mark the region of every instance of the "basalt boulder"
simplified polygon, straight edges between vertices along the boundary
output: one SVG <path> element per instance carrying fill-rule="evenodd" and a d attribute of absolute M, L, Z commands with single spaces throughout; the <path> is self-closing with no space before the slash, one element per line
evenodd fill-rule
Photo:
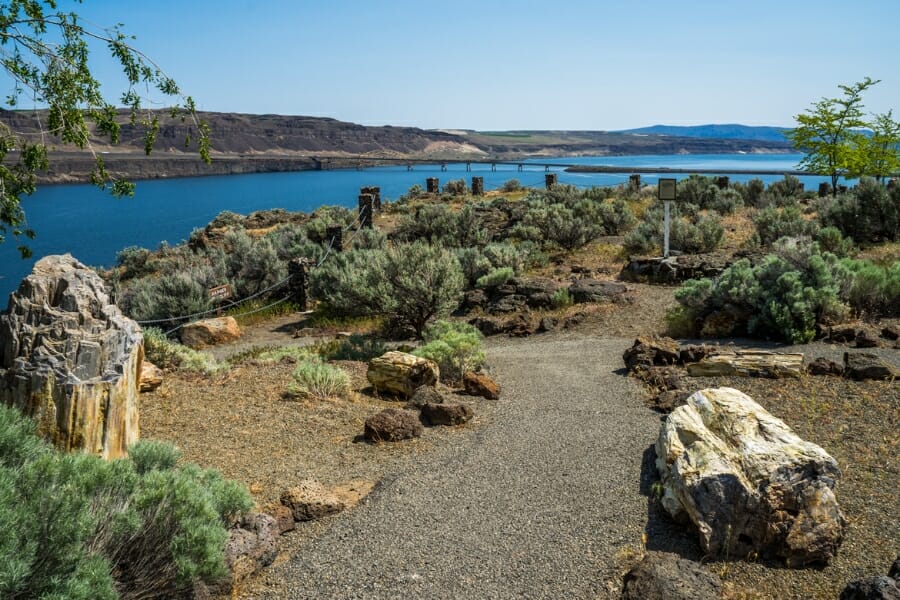
<path fill-rule="evenodd" d="M 837 462 L 819 446 L 801 439 L 783 422 L 770 414 L 748 396 L 730 387 L 697 391 L 663 421 L 656 447 L 656 463 L 663 485 L 662 505 L 674 519 L 690 521 L 696 528 L 705 553 L 715 556 L 747 556 L 753 553 L 781 556 L 792 567 L 815 563 L 826 563 L 835 556 L 843 540 L 846 522 L 835 497 L 834 489 L 841 477 Z"/>
<path fill-rule="evenodd" d="M 94 272 L 68 254 L 47 256 L 37 262 L 32 272 L 11 296 L 7 310 L 0 317 L 0 402 L 16 407 L 37 421 L 39 434 L 63 451 L 83 451 L 109 459 L 125 456 L 127 448 L 139 438 L 138 390 L 144 357 L 142 332 L 137 323 L 126 317 L 110 299 L 103 280 Z"/>

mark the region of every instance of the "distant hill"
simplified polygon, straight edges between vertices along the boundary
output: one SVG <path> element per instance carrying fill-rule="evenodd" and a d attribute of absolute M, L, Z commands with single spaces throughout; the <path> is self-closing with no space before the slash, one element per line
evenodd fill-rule
<path fill-rule="evenodd" d="M 784 134 L 787 128 L 767 126 L 749 126 L 738 124 L 708 124 L 696 126 L 683 126 L 657 125 L 620 131 L 620 133 L 648 135 L 655 135 L 715 139 L 734 139 L 776 142 L 788 142 Z"/>
<path fill-rule="evenodd" d="M 762 153 L 792 151 L 783 138 L 767 139 L 761 136 L 747 137 L 744 130 L 779 130 L 775 128 L 750 128 L 737 125 L 684 128 L 659 126 L 626 132 L 586 131 L 518 131 L 426 130 L 410 127 L 366 126 L 320 117 L 203 112 L 199 115 L 210 125 L 213 164 L 207 166 L 196 158 L 196 133 L 191 123 L 170 118 L 165 111 L 157 111 L 160 127 L 152 155 L 145 156 L 141 129 L 130 123 L 126 111 L 119 114 L 121 127 L 119 144 L 111 145 L 101 137 L 92 138 L 92 149 L 102 156 L 112 176 L 137 179 L 317 169 L 359 166 L 353 157 L 447 160 L 522 159 L 531 157 L 660 154 Z M 47 141 L 51 151 L 51 168 L 38 177 L 42 182 L 86 182 L 95 163 L 92 153 L 60 145 L 40 127 L 46 120 L 45 111 L 0 111 L 0 122 L 27 139 Z M 195 141 L 185 148 L 185 137 Z"/>

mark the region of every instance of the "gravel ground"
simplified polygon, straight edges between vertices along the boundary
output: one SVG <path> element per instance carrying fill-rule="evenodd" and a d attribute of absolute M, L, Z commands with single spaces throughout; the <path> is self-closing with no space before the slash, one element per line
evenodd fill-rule
<path fill-rule="evenodd" d="M 489 342 L 489 363 L 504 389 L 489 426 L 445 439 L 441 446 L 421 456 L 381 482 L 362 505 L 340 517 L 300 547 L 293 558 L 269 570 L 244 598 L 604 598 L 618 595 L 621 560 L 639 546 L 647 522 L 648 502 L 640 486 L 644 453 L 658 432 L 658 418 L 644 406 L 638 383 L 622 374 L 621 351 L 631 340 L 548 335 L 523 340 L 493 339 Z"/>

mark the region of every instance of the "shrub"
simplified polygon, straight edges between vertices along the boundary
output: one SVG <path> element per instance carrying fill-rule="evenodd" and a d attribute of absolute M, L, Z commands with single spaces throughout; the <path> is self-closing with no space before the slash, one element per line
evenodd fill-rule
<path fill-rule="evenodd" d="M 822 251 L 831 253 L 841 258 L 849 256 L 854 251 L 855 247 L 852 239 L 843 237 L 839 229 L 835 227 L 830 226 L 819 229 L 815 234 L 814 238 Z"/>
<path fill-rule="evenodd" d="M 442 321 L 438 321 L 426 329 L 423 336 L 426 343 L 414 351 L 415 355 L 432 360 L 438 364 L 441 375 L 441 379 L 450 382 L 460 382 L 464 373 L 478 369 L 484 364 L 485 356 L 483 349 L 483 336 L 475 327 L 464 323 Z"/>
<path fill-rule="evenodd" d="M 707 328 L 707 333 L 728 334 L 742 330 L 751 335 L 781 339 L 794 343 L 802 343 L 814 339 L 816 323 L 836 321 L 845 315 L 846 307 L 841 296 L 848 273 L 833 254 L 820 252 L 815 244 L 778 247 L 779 254 L 768 255 L 760 264 L 754 266 L 746 259 L 739 260 L 728 268 L 715 280 L 704 279 L 688 281 L 676 293 L 676 298 L 684 309 L 676 318 L 681 323 L 698 323 L 706 320 L 714 326 Z"/>
<path fill-rule="evenodd" d="M 734 213 L 736 209 L 742 207 L 744 203 L 741 195 L 738 191 L 731 189 L 723 189 L 718 192 L 714 200 L 704 207 L 717 212 L 722 215 L 729 215 Z"/>
<path fill-rule="evenodd" d="M 119 251 L 116 255 L 116 263 L 122 270 L 122 279 L 129 279 L 143 276 L 151 272 L 147 267 L 148 260 L 151 256 L 150 250 L 136 246 L 131 246 Z"/>
<path fill-rule="evenodd" d="M 755 240 L 766 247 L 783 237 L 792 237 L 807 236 L 813 233 L 815 226 L 803 218 L 798 207 L 789 206 L 782 209 L 772 207 L 761 209 L 753 218 L 756 229 Z"/>
<path fill-rule="evenodd" d="M 862 178 L 855 189 L 834 199 L 825 200 L 826 204 L 820 212 L 820 219 L 823 224 L 837 227 L 844 236 L 850 237 L 858 243 L 870 243 L 900 240 L 900 186 L 894 186 L 890 191 L 871 178 Z"/>
<path fill-rule="evenodd" d="M 501 191 L 506 193 L 510 193 L 518 191 L 522 189 L 520 182 L 516 179 L 510 179 L 505 182 L 501 187 Z"/>
<path fill-rule="evenodd" d="M 315 350 L 326 360 L 338 360 L 361 361 L 366 362 L 385 353 L 387 349 L 382 340 L 358 334 L 352 334 L 349 338 L 335 341 L 325 344 L 316 345 Z"/>
<path fill-rule="evenodd" d="M 423 240 L 450 248 L 463 248 L 483 245 L 489 241 L 491 235 L 484 227 L 472 206 L 467 205 L 457 212 L 445 204 L 425 205 L 417 210 L 414 215 L 402 218 L 393 237 L 399 241 L 411 242 Z"/>
<path fill-rule="evenodd" d="M 765 190 L 765 184 L 760 178 L 753 178 L 745 184 L 736 183 L 732 186 L 741 194 L 743 202 L 745 205 L 757 208 L 761 207 L 760 201 Z"/>
<path fill-rule="evenodd" d="M 680 203 L 688 203 L 696 205 L 703 208 L 709 207 L 716 199 L 720 191 L 713 178 L 695 174 L 691 174 L 689 177 L 678 182 L 677 187 L 677 198 Z"/>
<path fill-rule="evenodd" d="M 773 182 L 769 187 L 767 191 L 774 197 L 779 205 L 789 205 L 795 203 L 803 194 L 804 190 L 804 186 L 797 176 L 786 174 L 783 179 Z"/>
<path fill-rule="evenodd" d="M 697 253 L 710 252 L 719 246 L 724 236 L 724 229 L 719 218 L 713 215 L 699 217 L 694 223 L 689 217 L 680 216 L 674 211 L 670 221 L 670 249 L 687 253 Z M 648 254 L 662 251 L 664 220 L 662 210 L 654 209 L 645 213 L 645 220 L 634 230 L 625 237 L 624 246 L 629 253 Z M 690 205 L 687 211 L 691 212 Z"/>
<path fill-rule="evenodd" d="M 310 273 L 310 293 L 312 297 L 321 301 L 326 311 L 333 315 L 342 317 L 365 316 L 383 314 L 393 293 L 385 277 L 385 269 L 387 261 L 387 252 L 380 250 L 353 250 L 345 252 L 332 254 L 327 261 Z"/>
<path fill-rule="evenodd" d="M 472 287 L 476 285 L 477 280 L 491 271 L 492 267 L 491 261 L 487 258 L 479 248 L 462 248 L 456 250 L 455 255 L 460 265 L 465 281 L 465 287 Z"/>
<path fill-rule="evenodd" d="M 841 262 L 852 274 L 850 283 L 846 290 L 846 297 L 852 307 L 858 312 L 878 315 L 893 316 L 900 314 L 900 263 L 896 262 L 889 266 L 876 265 L 867 261 L 861 261 L 847 259 Z"/>
<path fill-rule="evenodd" d="M 583 246 L 603 234 L 603 227 L 598 216 L 591 214 L 592 201 L 586 201 L 575 208 L 570 208 L 561 203 L 545 204 L 536 202 L 532 204 L 523 221 L 524 225 L 533 227 L 540 231 L 541 239 L 546 242 L 552 242 L 567 250 L 573 250 Z"/>
<path fill-rule="evenodd" d="M 218 363 L 211 354 L 197 351 L 169 340 L 161 329 L 150 327 L 143 329 L 144 349 L 146 358 L 160 368 L 173 369 L 179 369 L 198 372 L 208 375 L 213 375 L 228 368 L 227 363 Z"/>
<path fill-rule="evenodd" d="M 461 298 L 464 281 L 463 274 L 458 261 L 448 250 L 421 242 L 396 246 L 387 252 L 384 268 L 384 281 L 390 291 L 384 312 L 397 324 L 411 327 L 419 338 L 430 319 L 447 315 L 457 307 Z"/>
<path fill-rule="evenodd" d="M 383 250 L 387 248 L 387 235 L 380 229 L 372 227 L 373 228 L 362 228 L 353 233 L 349 245 L 350 249 L 356 249 Z"/>
<path fill-rule="evenodd" d="M 604 202 L 598 205 L 597 214 L 604 230 L 607 235 L 621 235 L 630 230 L 636 225 L 637 220 L 627 202 L 621 198 L 617 198 L 609 202 Z"/>
<path fill-rule="evenodd" d="M 568 288 L 560 288 L 555 291 L 551 297 L 551 306 L 556 309 L 566 308 L 573 304 L 573 300 L 569 292 Z"/>
<path fill-rule="evenodd" d="M 0 448 L 14 450 L 0 457 L 0 529 L 5 533 L 0 546 L 0 596 L 7 598 L 134 598 L 159 599 L 177 597 L 191 589 L 196 581 L 216 582 L 225 573 L 224 548 L 228 527 L 239 513 L 250 509 L 252 502 L 246 490 L 214 473 L 192 465 L 174 467 L 175 448 L 143 442 L 131 447 L 129 458 L 107 462 L 88 454 L 61 454 L 35 437 L 35 425 L 15 409 L 0 406 Z"/>
<path fill-rule="evenodd" d="M 292 373 L 292 382 L 288 388 L 290 394 L 324 400 L 333 397 L 344 397 L 350 390 L 350 381 L 349 376 L 343 369 L 326 363 L 317 357 L 309 357 L 302 361 Z"/>
<path fill-rule="evenodd" d="M 304 226 L 305 231 L 307 238 L 314 242 L 322 244 L 327 244 L 326 233 L 328 227 L 334 225 L 339 225 L 345 228 L 348 227 L 356 221 L 357 216 L 355 212 L 343 207 L 331 206 L 323 206 L 314 211 L 311 216 L 312 217 Z"/>
<path fill-rule="evenodd" d="M 475 287 L 481 289 L 493 289 L 505 284 L 514 277 L 514 272 L 512 268 L 508 267 L 502 267 L 493 270 L 481 277 L 476 282 Z"/>
<path fill-rule="evenodd" d="M 468 194 L 468 188 L 465 179 L 460 179 L 447 182 L 444 186 L 444 193 L 456 196 L 462 196 Z"/>
<path fill-rule="evenodd" d="M 233 283 L 235 295 L 239 298 L 244 298 L 257 293 L 274 285 L 285 278 L 287 274 L 286 264 L 279 258 L 271 239 L 267 237 L 253 239 L 244 230 L 230 230 L 225 237 L 225 243 L 229 249 L 226 262 L 230 278 Z"/>
<path fill-rule="evenodd" d="M 265 236 L 275 248 L 279 260 L 285 262 L 298 258 L 305 258 L 315 263 L 319 261 L 324 253 L 323 245 L 307 238 L 305 227 L 292 223 L 285 223 L 278 226 Z"/>
<path fill-rule="evenodd" d="M 137 321 L 150 321 L 160 319 L 176 318 L 208 311 L 212 306 L 209 297 L 208 288 L 202 281 L 201 270 L 190 270 L 153 278 L 147 277 L 136 280 L 122 294 L 121 305 L 124 312 Z"/>

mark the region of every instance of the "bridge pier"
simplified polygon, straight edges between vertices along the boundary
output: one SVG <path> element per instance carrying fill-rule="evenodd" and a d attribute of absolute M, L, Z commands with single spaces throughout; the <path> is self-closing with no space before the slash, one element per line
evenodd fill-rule
<path fill-rule="evenodd" d="M 412 164 L 408 164 L 406 165 L 407 171 L 413 171 L 413 166 Z"/>
<path fill-rule="evenodd" d="M 471 172 L 471 164 L 472 163 L 468 162 L 466 164 L 466 170 L 467 172 Z"/>
<path fill-rule="evenodd" d="M 447 170 L 447 163 L 441 163 L 441 170 L 442 172 L 446 172 Z"/>
<path fill-rule="evenodd" d="M 545 170 L 545 174 L 547 172 L 550 172 L 550 165 L 544 165 Z"/>
<path fill-rule="evenodd" d="M 491 162 L 491 170 L 492 172 L 496 172 L 496 163 Z"/>
<path fill-rule="evenodd" d="M 518 164 L 517 167 L 518 172 L 522 172 L 523 170 L 523 166 L 522 164 Z"/>

